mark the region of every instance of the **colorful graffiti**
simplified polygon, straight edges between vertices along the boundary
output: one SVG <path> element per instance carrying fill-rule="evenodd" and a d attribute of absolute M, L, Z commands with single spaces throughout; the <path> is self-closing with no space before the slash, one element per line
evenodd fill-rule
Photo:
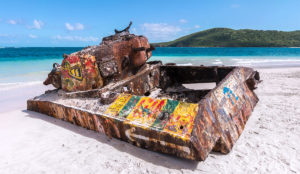
<path fill-rule="evenodd" d="M 64 68 L 62 69 L 68 71 L 68 73 L 70 76 L 71 77 L 77 79 L 75 80 L 79 80 L 82 81 L 83 77 L 82 72 L 81 64 L 78 64 L 72 67 L 71 67 L 69 62 L 67 60 L 62 67 Z"/>
<path fill-rule="evenodd" d="M 173 113 L 172 113 L 170 118 L 164 129 L 164 131 L 168 132 L 174 135 L 178 134 L 179 135 L 183 138 L 189 138 L 193 127 L 194 125 L 194 119 L 198 112 L 198 104 L 194 104 L 190 103 L 179 102 L 179 103 Z"/>
<path fill-rule="evenodd" d="M 231 89 L 227 87 L 224 87 L 223 90 L 223 94 L 228 96 L 228 97 L 233 105 L 234 105 L 237 100 L 238 102 L 238 99 L 239 97 L 235 95 Z M 233 101 L 234 98 L 235 101 Z M 233 96 L 233 100 L 232 98 Z"/>
<path fill-rule="evenodd" d="M 86 55 L 71 55 L 69 56 L 63 60 L 62 64 L 62 68 L 61 72 L 62 74 L 61 78 L 62 82 L 62 89 L 69 91 L 86 90 L 94 88 L 103 86 L 103 82 L 98 69 L 94 56 Z"/>
<path fill-rule="evenodd" d="M 193 127 L 193 123 L 194 119 L 197 114 L 198 110 L 198 104 L 186 103 L 173 100 L 165 99 L 156 99 L 149 97 L 144 97 L 136 96 L 128 94 L 121 94 L 110 106 L 106 111 L 105 114 L 111 116 L 125 119 L 126 123 L 139 125 L 145 128 L 152 128 L 167 132 L 175 136 L 178 136 L 182 138 L 189 138 Z"/>
<path fill-rule="evenodd" d="M 134 123 L 140 124 L 144 126 L 144 127 L 148 127 L 152 125 L 156 119 L 158 115 L 167 102 L 167 99 L 155 99 L 148 97 L 142 97 L 126 118 L 129 122 Z"/>

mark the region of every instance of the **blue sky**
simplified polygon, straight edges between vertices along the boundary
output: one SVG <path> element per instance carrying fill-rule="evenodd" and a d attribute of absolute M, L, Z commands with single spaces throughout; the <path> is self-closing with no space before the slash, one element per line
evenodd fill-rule
<path fill-rule="evenodd" d="M 195 0 L 155 0 L 141 1 L 135 0 L 129 1 L 114 0 L 106 1 L 86 0 L 82 1 L 72 0 L 25 0 L 0 0 L 0 47 L 9 46 L 84 46 L 97 44 L 101 42 L 102 37 L 112 34 L 115 28 L 121 29 L 127 26 L 129 21 L 133 21 L 131 32 L 147 36 L 151 42 L 168 41 L 190 33 L 216 27 L 224 27 L 236 29 L 243 29 L 282 30 L 287 31 L 296 30 L 300 30 L 300 0 Z"/>

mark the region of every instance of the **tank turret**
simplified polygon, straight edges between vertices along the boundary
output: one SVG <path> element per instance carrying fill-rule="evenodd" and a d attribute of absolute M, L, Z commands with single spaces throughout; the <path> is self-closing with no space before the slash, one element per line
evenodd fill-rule
<path fill-rule="evenodd" d="M 56 63 L 44 83 L 45 85 L 52 84 L 57 88 L 61 88 L 65 91 L 80 91 L 100 88 L 112 82 L 118 81 L 133 75 L 141 68 L 152 55 L 153 46 L 149 44 L 147 37 L 130 34 L 129 30 L 133 22 L 129 22 L 131 23 L 124 29 L 120 31 L 115 29 L 115 34 L 110 36 L 104 37 L 99 45 L 86 47 L 80 51 L 68 55 L 64 54 L 64 59 L 61 65 Z"/>

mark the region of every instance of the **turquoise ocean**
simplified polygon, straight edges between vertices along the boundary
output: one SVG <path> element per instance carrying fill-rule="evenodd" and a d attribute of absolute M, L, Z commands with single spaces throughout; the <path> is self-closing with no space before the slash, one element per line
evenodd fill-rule
<path fill-rule="evenodd" d="M 257 68 L 264 67 L 285 67 L 300 66 L 300 48 L 222 48 L 170 48 L 157 48 L 153 52 L 153 56 L 148 60 L 160 60 L 164 63 L 168 63 L 172 62 L 181 65 L 196 65 L 219 66 L 223 65 L 227 66 L 231 65 L 236 66 L 248 66 Z M 40 83 L 44 80 L 51 69 L 54 62 L 61 63 L 63 53 L 67 54 L 83 49 L 80 47 L 43 47 L 39 48 L 25 47 L 20 48 L 0 48 L 0 90 L 9 88 L 12 86 L 26 85 L 36 83 Z"/>

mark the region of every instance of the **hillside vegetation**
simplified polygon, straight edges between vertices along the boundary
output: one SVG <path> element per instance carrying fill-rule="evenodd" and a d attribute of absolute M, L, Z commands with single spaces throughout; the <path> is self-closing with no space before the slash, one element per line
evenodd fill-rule
<path fill-rule="evenodd" d="M 253 30 L 247 29 L 235 30 L 227 28 L 214 28 L 207 30 L 198 32 L 182 37 L 170 42 L 154 43 L 154 46 L 159 47 L 300 47 L 300 30 L 288 32 L 272 30 Z"/>

